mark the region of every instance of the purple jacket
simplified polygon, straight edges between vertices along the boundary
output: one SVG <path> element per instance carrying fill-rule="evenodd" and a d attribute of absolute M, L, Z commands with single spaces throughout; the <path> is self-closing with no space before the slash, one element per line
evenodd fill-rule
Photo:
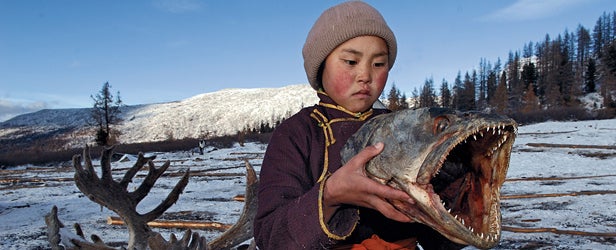
<path fill-rule="evenodd" d="M 358 243 L 374 234 L 388 241 L 410 238 L 417 224 L 395 222 L 386 218 L 374 210 L 349 206 L 339 209 L 328 223 L 327 228 L 330 232 L 344 238 L 339 240 L 328 237 L 320 225 L 318 201 L 320 185 L 318 181 L 323 178 L 325 164 L 327 163 L 327 172 L 332 173 L 341 166 L 340 152 L 346 141 L 367 120 L 377 115 L 389 112 L 388 110 L 377 109 L 356 116 L 335 108 L 335 104 L 325 93 L 319 93 L 320 104 L 305 108 L 279 125 L 274 132 L 265 154 L 260 174 L 260 178 L 258 211 L 255 219 L 254 234 L 257 245 L 261 250 L 296 249 L 325 249 L 344 244 Z M 324 161 L 326 151 L 328 155 L 328 162 Z M 326 150 L 327 142 L 331 144 Z"/>

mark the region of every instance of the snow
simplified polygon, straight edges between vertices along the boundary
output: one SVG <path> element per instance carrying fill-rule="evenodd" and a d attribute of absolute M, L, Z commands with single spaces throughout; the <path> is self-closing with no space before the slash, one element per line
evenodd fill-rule
<path fill-rule="evenodd" d="M 546 228 L 604 234 L 612 233 L 610 237 L 576 235 L 571 233 L 560 234 L 551 232 L 525 233 L 503 231 L 500 244 L 497 249 L 531 248 L 536 249 L 612 249 L 616 241 L 616 210 L 616 159 L 616 119 L 571 122 L 550 122 L 521 126 L 514 147 L 507 179 L 502 189 L 502 202 L 503 226 L 526 228 Z M 70 227 L 74 223 L 80 223 L 86 234 L 97 234 L 107 242 L 126 242 L 127 230 L 122 226 L 110 226 L 105 223 L 108 216 L 116 216 L 113 212 L 99 206 L 82 195 L 72 181 L 60 180 L 72 177 L 73 173 L 71 166 L 42 167 L 38 166 L 23 166 L 0 171 L 3 183 L 0 187 L 0 249 L 48 249 L 44 217 L 54 205 L 58 207 L 60 220 Z M 232 224 L 239 217 L 243 204 L 231 198 L 244 192 L 245 184 L 243 159 L 248 158 L 258 172 L 266 145 L 257 143 L 248 143 L 224 149 L 206 148 L 204 156 L 188 152 L 147 152 L 157 156 L 155 163 L 159 167 L 166 159 L 172 163 L 167 173 L 182 172 L 189 168 L 193 175 L 178 202 L 166 212 L 171 216 L 178 215 L 183 211 L 192 211 L 192 218 Z M 160 178 L 151 193 L 137 208 L 142 212 L 149 211 L 161 201 L 181 177 Z M 531 143 L 569 144 L 611 146 L 604 149 L 598 148 L 536 147 Z M 114 176 L 118 179 L 135 161 L 113 162 Z M 539 195 L 562 194 L 555 197 L 508 198 L 513 195 Z M 196 230 L 210 240 L 222 232 Z M 182 236 L 184 231 L 155 229 L 167 238 L 171 232 Z M 228 175 L 208 175 L 208 173 L 225 173 Z M 11 182 L 9 178 L 21 178 Z M 139 185 L 139 179 L 133 185 Z"/>
<path fill-rule="evenodd" d="M 53 206 L 57 206 L 59 219 L 68 227 L 78 222 L 86 235 L 97 234 L 107 242 L 127 242 L 128 231 L 122 226 L 111 226 L 106 224 L 107 216 L 117 216 L 111 211 L 92 202 L 79 191 L 72 180 L 62 182 L 61 178 L 71 178 L 74 174 L 71 166 L 47 167 L 28 166 L 2 170 L 2 180 L 21 178 L 13 182 L 3 181 L 0 190 L 2 197 L 0 201 L 0 249 L 44 249 L 48 248 L 44 215 L 50 212 Z M 191 215 L 192 219 L 209 220 L 229 224 L 233 224 L 238 217 L 243 206 L 242 202 L 234 201 L 232 197 L 245 193 L 245 168 L 244 159 L 248 159 L 258 172 L 260 165 L 260 157 L 265 150 L 265 144 L 247 143 L 243 147 L 238 145 L 225 149 L 205 148 L 206 153 L 202 155 L 185 152 L 164 153 L 160 152 L 149 152 L 157 156 L 155 162 L 156 166 L 161 166 L 167 159 L 172 163 L 166 173 L 182 173 L 190 168 L 192 175 L 188 184 L 178 202 L 167 211 L 166 215 L 177 216 L 184 211 L 194 211 Z M 142 213 L 149 211 L 158 205 L 167 195 L 181 177 L 161 177 L 150 193 L 136 208 Z M 114 178 L 118 180 L 135 161 L 118 161 L 112 163 Z M 147 172 L 141 171 L 129 186 L 129 190 L 136 188 Z M 165 237 L 169 237 L 170 233 L 183 236 L 183 230 L 158 230 Z M 221 233 L 216 231 L 200 231 L 199 233 L 210 239 Z M 99 171 L 99 159 L 93 159 L 94 167 Z M 211 175 L 216 173 L 225 175 Z"/>

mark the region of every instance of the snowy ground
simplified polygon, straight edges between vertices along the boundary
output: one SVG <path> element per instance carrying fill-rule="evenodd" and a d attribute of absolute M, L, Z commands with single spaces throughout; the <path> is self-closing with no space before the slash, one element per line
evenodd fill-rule
<path fill-rule="evenodd" d="M 512 156 L 508 177 L 502 190 L 502 209 L 504 230 L 498 249 L 613 249 L 616 242 L 616 140 L 616 119 L 609 120 L 574 122 L 550 122 L 520 127 Z M 107 242 L 122 242 L 127 240 L 127 232 L 124 226 L 111 226 L 106 224 L 107 217 L 116 214 L 95 204 L 81 194 L 72 181 L 73 171 L 70 166 L 25 166 L 0 171 L 0 249 L 48 249 L 44 217 L 55 204 L 59 209 L 58 216 L 67 226 L 79 222 L 86 234 L 97 234 Z M 203 155 L 185 152 L 175 153 L 157 153 L 156 165 L 160 166 L 164 160 L 171 160 L 171 166 L 167 173 L 181 172 L 189 168 L 194 174 L 178 202 L 168 210 L 163 219 L 175 219 L 213 221 L 232 224 L 238 217 L 244 203 L 233 200 L 234 196 L 244 193 L 245 184 L 243 159 L 249 159 L 258 172 L 265 145 L 249 143 L 242 147 L 214 150 Z M 151 193 L 139 206 L 140 211 L 149 211 L 161 201 L 180 178 L 168 176 L 160 178 Z M 133 162 L 113 162 L 114 174 L 120 177 Z M 184 230 L 170 230 L 154 229 L 166 237 L 171 233 L 182 235 Z M 197 231 L 209 239 L 219 236 L 220 231 Z M 534 229 L 536 232 L 514 232 L 518 229 Z M 602 146 L 594 148 L 584 147 L 589 145 Z"/>

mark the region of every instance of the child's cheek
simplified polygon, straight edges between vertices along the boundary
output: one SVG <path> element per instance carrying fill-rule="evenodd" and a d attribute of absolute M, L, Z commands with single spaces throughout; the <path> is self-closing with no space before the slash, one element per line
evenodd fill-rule
<path fill-rule="evenodd" d="M 348 91 L 350 87 L 353 83 L 353 77 L 349 74 L 344 73 L 346 74 L 338 74 L 334 77 L 333 86 L 334 91 L 339 95 L 348 92 Z"/>
<path fill-rule="evenodd" d="M 384 73 L 377 74 L 377 75 L 374 82 L 377 84 L 380 89 L 383 89 L 387 81 L 388 77 L 388 72 L 384 72 Z"/>

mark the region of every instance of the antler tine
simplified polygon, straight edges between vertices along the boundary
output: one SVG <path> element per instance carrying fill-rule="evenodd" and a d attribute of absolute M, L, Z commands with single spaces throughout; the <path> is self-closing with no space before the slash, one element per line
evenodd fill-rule
<path fill-rule="evenodd" d="M 98 235 L 92 234 L 90 238 L 94 244 L 106 246 L 104 242 Z"/>
<path fill-rule="evenodd" d="M 77 235 L 80 236 L 80 237 L 85 239 L 85 234 L 84 234 L 82 229 L 80 225 L 81 224 L 75 223 L 73 226 L 75 230 Z"/>
<path fill-rule="evenodd" d="M 59 219 L 57 213 L 57 207 L 54 205 L 52 208 L 51 212 L 46 215 L 45 216 L 45 222 L 47 225 L 47 234 L 48 240 L 52 249 L 53 250 L 57 250 L 62 249 L 60 246 L 61 241 L 61 237 L 59 232 L 60 228 L 65 226 L 59 221 Z"/>
<path fill-rule="evenodd" d="M 101 171 L 102 169 L 101 175 L 102 182 L 108 185 L 113 181 L 111 171 L 111 157 L 115 148 L 115 146 L 111 146 L 104 149 L 102 153 L 100 162 L 101 164 Z"/>
<path fill-rule="evenodd" d="M 149 157 L 145 157 L 143 153 L 139 152 L 137 161 L 135 163 L 125 174 L 123 178 L 120 182 L 119 185 L 126 189 L 128 185 L 132 180 L 139 170 L 147 163 L 154 160 L 157 156 L 155 155 Z"/>
<path fill-rule="evenodd" d="M 169 235 L 171 240 L 167 241 L 158 233 L 148 239 L 148 248 L 154 250 L 208 250 L 206 243 L 205 237 L 200 236 L 199 234 L 188 229 L 185 233 L 181 240 L 178 240 L 174 234 Z"/>
<path fill-rule="evenodd" d="M 188 249 L 195 250 L 199 250 L 204 249 L 202 250 L 207 250 L 207 243 L 205 237 L 201 236 L 197 233 L 195 232 L 191 232 L 191 231 L 189 228 L 185 233 L 184 239 L 185 237 L 186 239 L 183 244 L 187 244 L 188 248 Z M 191 236 L 188 238 L 186 238 L 186 234 L 187 235 Z"/>
<path fill-rule="evenodd" d="M 90 149 L 88 145 L 85 146 L 83 153 L 83 158 L 86 166 L 85 171 L 89 174 L 90 178 L 98 179 L 98 177 L 96 174 L 96 172 L 93 167 L 91 158 L 90 153 Z"/>
<path fill-rule="evenodd" d="M 131 196 L 137 203 L 144 199 L 153 187 L 158 178 L 167 170 L 170 165 L 170 161 L 167 160 L 158 170 L 152 161 L 148 161 L 149 168 L 148 173 L 144 180 L 136 190 L 130 194 Z"/>
<path fill-rule="evenodd" d="M 251 238 L 253 230 L 253 221 L 257 211 L 257 204 L 258 200 L 257 195 L 257 188 L 259 182 L 253 167 L 248 160 L 245 160 L 246 170 L 246 190 L 244 207 L 239 219 L 233 226 L 217 238 L 211 241 L 207 246 L 211 249 L 228 249 L 241 243 Z"/>
<path fill-rule="evenodd" d="M 81 155 L 77 154 L 76 154 L 72 157 L 72 161 L 74 169 L 78 172 L 83 172 L 83 168 L 81 164 Z"/>
<path fill-rule="evenodd" d="M 192 235 L 192 231 L 189 229 L 187 229 L 184 234 L 181 240 L 179 241 L 184 245 L 188 246 L 190 242 Z"/>
<path fill-rule="evenodd" d="M 194 243 L 190 240 L 193 239 L 193 235 L 192 230 L 188 229 L 184 232 L 184 234 L 181 240 L 180 239 L 181 245 L 185 246 L 190 249 L 190 245 Z"/>
<path fill-rule="evenodd" d="M 76 239 L 70 239 L 70 242 L 76 246 L 74 249 L 79 249 L 98 250 L 116 250 L 115 248 L 104 245 L 103 245 L 96 243 L 89 242 Z"/>
<path fill-rule="evenodd" d="M 157 218 L 161 215 L 178 200 L 180 195 L 183 191 L 186 186 L 187 186 L 190 174 L 190 168 L 184 174 L 180 181 L 176 185 L 166 198 L 155 208 L 149 212 L 143 215 L 144 219 L 149 222 Z"/>
<path fill-rule="evenodd" d="M 169 243 L 174 244 L 176 244 L 178 242 L 177 238 L 175 234 L 171 233 Z"/>
<path fill-rule="evenodd" d="M 247 189 L 245 190 L 249 191 L 249 190 L 248 186 L 255 185 L 257 184 L 258 180 L 256 173 L 254 169 L 248 160 L 245 159 L 245 165 L 247 173 L 246 175 L 247 181 Z"/>
<path fill-rule="evenodd" d="M 77 223 L 74 228 L 77 230 L 77 234 L 73 235 L 67 231 L 62 231 L 66 234 L 61 236 L 60 228 L 63 228 L 64 226 L 58 217 L 57 210 L 58 210 L 56 206 L 53 206 L 51 211 L 45 217 L 45 222 L 47 225 L 47 234 L 52 250 L 77 249 L 106 250 L 114 250 L 116 249 L 105 245 L 101 240 L 95 240 L 94 235 L 93 236 L 93 243 L 87 242 L 83 236 L 83 233 Z"/>

